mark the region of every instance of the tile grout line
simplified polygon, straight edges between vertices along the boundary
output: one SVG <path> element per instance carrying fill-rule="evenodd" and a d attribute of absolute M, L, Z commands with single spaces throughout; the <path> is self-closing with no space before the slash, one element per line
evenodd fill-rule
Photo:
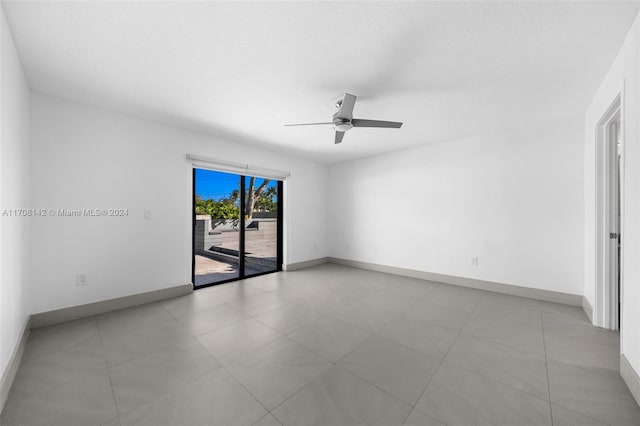
<path fill-rule="evenodd" d="M 411 407 L 407 415 L 403 420 L 403 425 L 415 407 L 413 404 L 405 402 L 398 397 L 385 390 L 381 388 L 375 384 L 370 382 L 356 373 L 336 363 L 334 366 L 342 369 L 347 372 L 355 376 L 364 382 L 375 388 L 404 405 Z"/>
<path fill-rule="evenodd" d="M 290 333 L 290 334 L 283 336 L 295 343 L 301 346 L 333 364 L 337 366 L 337 362 L 352 352 L 358 347 L 370 339 L 375 333 L 371 331 L 345 322 L 339 319 L 332 315 L 326 315 L 301 327 L 295 331 Z M 366 332 L 371 334 L 364 341 L 358 344 L 353 348 L 346 354 L 336 361 L 331 360 L 322 354 L 302 343 L 297 341 L 291 337 L 294 334 L 298 333 L 300 329 L 308 325 L 312 325 L 327 318 L 329 318 L 339 322 L 346 326 L 354 328 L 358 330 Z"/>
<path fill-rule="evenodd" d="M 543 402 L 550 402 L 550 399 L 546 400 L 528 391 L 521 389 L 519 389 L 511 385 L 498 380 L 494 378 L 455 363 L 450 361 L 446 361 L 456 367 L 489 380 L 493 382 L 530 396 Z M 508 349 L 520 352 L 542 358 L 539 354 L 511 346 L 501 342 L 496 342 L 476 335 L 465 333 L 461 330 L 456 339 L 461 335 L 480 340 L 484 342 L 499 346 L 503 346 Z M 549 393 L 549 382 L 547 376 L 547 387 Z M 546 367 L 546 349 L 545 351 L 545 369 Z M 454 342 L 451 347 L 456 343 Z M 544 340 L 544 333 L 543 338 Z"/>
<path fill-rule="evenodd" d="M 161 304 L 161 305 L 169 314 L 187 333 L 191 337 L 218 365 L 217 367 L 212 369 L 201 376 L 188 381 L 174 388 L 163 393 L 152 400 L 143 404 L 138 408 L 150 405 L 160 398 L 172 392 L 177 391 L 194 383 L 201 379 L 203 377 L 213 373 L 225 366 L 220 362 L 208 351 L 202 345 L 199 341 L 196 336 L 192 335 L 180 321 L 178 320 Z M 150 357 L 162 352 L 162 349 L 148 354 L 110 367 L 107 362 L 101 335 L 98 319 L 96 316 L 96 326 L 97 324 L 101 344 L 107 365 L 107 371 L 118 416 L 118 420 L 120 423 L 120 412 L 113 387 L 113 383 L 111 379 L 111 369 L 115 368 L 146 358 Z"/>
<path fill-rule="evenodd" d="M 542 336 L 544 352 L 545 362 L 545 366 L 547 381 L 547 386 L 549 401 L 549 410 L 550 414 L 551 424 L 553 426 L 554 422 L 553 421 L 553 413 L 551 397 L 550 386 L 550 382 L 548 364 L 546 344 L 544 324 L 543 315 L 542 310 L 540 310 L 540 319 L 542 332 Z"/>
<path fill-rule="evenodd" d="M 169 315 L 170 316 L 181 325 L 184 327 L 180 321 L 178 319 L 165 305 L 165 304 L 167 301 L 162 302 L 164 303 L 160 303 L 160 305 Z M 172 300 L 174 299 L 170 299 L 168 300 Z M 183 295 L 182 297 L 184 297 Z"/>
<path fill-rule="evenodd" d="M 200 376 L 179 385 L 158 395 L 158 396 L 149 401 L 138 406 L 132 413 L 136 411 L 142 407 L 148 406 L 152 404 L 157 400 L 167 395 L 180 390 L 200 380 L 204 377 L 214 373 L 224 367 L 221 363 L 219 366 L 205 373 Z M 137 359 L 141 359 L 158 354 L 159 352 L 154 353 Z"/>
<path fill-rule="evenodd" d="M 544 313 L 547 311 L 541 311 L 541 320 L 543 335 L 543 342 L 545 350 L 545 365 L 547 372 L 547 380 L 549 396 L 549 401 L 552 424 L 553 426 L 553 413 L 551 396 L 550 387 L 550 381 L 548 367 L 548 360 L 559 363 L 569 365 L 576 368 L 581 369 L 587 369 L 582 366 L 564 362 L 565 361 L 556 360 L 547 356 L 544 323 Z M 605 423 L 600 420 L 596 419 L 586 414 L 564 406 L 565 405 L 555 404 L 567 410 L 603 424 Z M 564 315 L 563 313 L 559 312 L 559 314 Z"/>
<path fill-rule="evenodd" d="M 550 387 L 550 381 L 548 367 L 548 362 L 549 358 L 547 356 L 545 336 L 544 329 L 544 320 L 543 322 L 544 311 L 541 311 L 541 320 L 543 335 L 543 342 L 545 350 L 545 365 L 547 372 L 547 380 L 549 396 L 550 416 L 551 414 L 552 426 L 553 424 L 553 413 L 551 396 Z M 600 420 L 594 418 L 588 415 L 583 413 L 556 403 L 559 406 L 567 410 L 579 415 L 604 424 L 604 422 Z M 551 361 L 568 365 L 581 369 L 585 367 L 577 365 L 572 364 L 550 358 Z"/>
<path fill-rule="evenodd" d="M 494 383 L 510 388 L 515 391 L 529 396 L 543 402 L 549 402 L 549 400 L 544 399 L 528 391 L 523 390 L 506 383 L 504 383 L 492 377 L 490 377 L 478 372 L 450 361 L 445 361 L 449 364 L 455 367 L 473 374 L 481 377 Z"/>
<path fill-rule="evenodd" d="M 362 342 L 358 344 L 346 353 L 340 358 L 336 361 L 332 363 L 337 366 L 339 362 L 348 356 L 360 347 L 371 340 L 376 334 L 373 332 L 367 330 L 367 331 L 372 334 L 369 336 L 364 340 Z"/>
<path fill-rule="evenodd" d="M 182 325 L 193 338 L 197 338 L 204 335 L 215 331 L 220 330 L 229 326 L 237 324 L 248 319 L 252 317 L 241 310 L 237 307 L 227 302 L 207 309 L 213 309 L 221 307 L 226 306 L 240 313 L 247 317 L 234 320 L 228 324 L 220 326 L 204 331 L 197 333 L 188 329 L 184 323 L 180 319 L 176 318 L 176 321 Z M 189 312 L 190 313 L 201 313 L 206 310 L 199 310 L 201 311 Z"/>
<path fill-rule="evenodd" d="M 94 317 L 102 350 L 102 353 L 104 358 L 111 391 L 117 416 L 118 423 L 120 423 L 120 410 L 117 401 L 114 388 L 110 370 L 109 365 L 104 347 L 103 341 L 102 334 L 99 322 L 97 317 Z"/>
<path fill-rule="evenodd" d="M 109 363 L 107 358 L 106 360 L 106 353 L 103 343 L 99 325 L 99 319 L 97 316 L 96 319 L 98 322 L 98 329 L 100 333 L 100 337 L 101 343 L 107 364 L 108 369 L 118 368 L 141 359 L 157 354 L 167 349 L 159 349 L 137 357 L 124 361 L 111 365 Z M 184 329 L 188 336 L 197 340 L 186 328 L 181 322 L 176 319 L 169 313 L 169 314 L 176 323 Z M 166 321 L 169 322 L 169 320 Z"/>
<path fill-rule="evenodd" d="M 307 383 L 297 390 L 291 395 L 274 407 L 273 410 L 269 410 L 270 414 L 271 414 L 279 421 L 273 412 L 271 412 L 275 410 L 297 394 L 312 383 L 316 381 L 319 376 L 320 376 L 329 369 L 333 367 L 337 367 L 344 368 L 340 366 L 339 367 L 338 362 L 350 353 L 360 346 L 374 337 L 375 333 L 373 333 L 366 339 L 360 344 L 353 348 L 349 353 L 345 355 L 339 360 L 335 362 L 326 358 L 320 354 L 315 351 L 296 341 L 288 336 L 284 336 L 284 338 L 295 344 L 299 345 L 303 348 L 309 351 L 332 364 L 333 365 L 322 372 L 312 379 Z M 366 383 L 370 383 L 369 382 L 365 380 Z M 356 374 L 351 372 L 350 372 L 352 374 Z"/>
<path fill-rule="evenodd" d="M 429 385 L 442 366 L 448 353 L 449 353 L 462 332 L 463 326 L 459 331 L 458 329 L 456 336 L 453 340 L 447 351 L 443 356 L 437 368 L 433 374 L 427 382 L 424 388 L 412 409 L 417 409 L 416 407 L 417 405 L 424 395 Z M 467 323 L 475 311 L 482 298 L 481 296 L 476 302 L 472 311 L 467 319 Z M 441 419 L 435 417 L 428 413 L 427 414 L 431 417 L 442 423 Z M 403 423 L 407 420 L 411 413 L 411 411 L 404 420 Z M 444 421 L 445 425 L 448 422 Z"/>
<path fill-rule="evenodd" d="M 230 369 L 228 369 L 226 365 L 221 365 L 221 369 L 222 367 L 246 392 L 258 402 L 258 404 L 264 408 L 268 414 L 271 414 L 275 419 L 275 415 L 272 414 L 271 410 L 268 409 L 244 384 L 234 375 Z M 262 419 L 265 415 L 256 420 L 256 422 Z M 276 417 L 276 419 L 280 424 L 280 422 Z"/>
<path fill-rule="evenodd" d="M 396 396 L 381 388 L 355 373 L 336 363 L 333 363 L 333 366 L 328 368 L 336 367 L 341 369 L 348 373 L 353 375 L 367 384 L 373 387 L 402 404 L 407 406 L 411 408 L 409 412 L 402 422 L 404 423 L 415 407 L 411 404 L 404 401 L 400 399 Z M 318 378 L 328 370 L 327 369 L 314 378 L 290 396 L 273 408 L 273 410 L 269 412 L 279 421 L 273 412 L 275 410 L 281 406 L 300 392 L 312 384 L 317 381 Z"/>
<path fill-rule="evenodd" d="M 507 383 L 505 383 L 494 378 L 468 368 L 451 361 L 446 361 L 449 363 L 459 368 L 474 374 L 501 385 L 509 387 L 519 392 L 521 392 L 544 402 L 548 402 L 548 400 L 541 398 L 537 395 L 525 390 L 517 388 Z M 460 334 L 468 338 L 476 339 L 497 346 L 502 346 L 509 350 L 516 351 L 535 356 L 540 358 L 540 360 L 545 357 L 533 352 L 528 351 L 505 344 L 501 342 L 496 342 L 476 335 L 465 333 L 461 331 Z"/>
<path fill-rule="evenodd" d="M 550 404 L 559 406 L 564 409 L 572 412 L 602 424 L 608 426 L 610 425 L 602 420 L 595 418 L 592 416 L 583 412 L 578 411 L 574 408 L 567 407 L 567 406 L 557 402 L 552 402 L 550 397 Z M 588 370 L 588 368 L 583 366 L 569 363 L 562 361 L 556 360 L 552 358 L 547 358 L 551 361 L 557 363 L 562 364 L 578 369 L 584 370 Z"/>
<path fill-rule="evenodd" d="M 245 386 L 232 372 L 231 370 L 226 368 L 226 365 L 222 365 L 229 373 L 253 398 L 257 400 L 260 405 L 264 407 L 267 412 L 273 416 L 280 424 L 282 424 L 273 412 L 279 407 L 313 382 L 321 375 L 331 367 L 329 367 L 317 376 L 313 378 L 298 389 L 292 394 L 281 402 L 275 406 L 270 410 L 247 388 Z M 332 361 L 327 359 L 316 352 L 308 348 L 285 335 L 283 335 L 282 338 L 291 342 L 309 351 L 315 355 L 330 363 L 334 366 L 337 364 Z M 274 341 L 263 346 L 267 346 L 272 344 L 276 341 Z"/>
<path fill-rule="evenodd" d="M 373 332 L 373 334 L 363 342 L 341 358 L 335 363 L 335 366 L 342 368 L 352 374 L 391 397 L 397 400 L 403 404 L 408 405 L 411 409 L 403 421 L 404 424 L 415 407 L 415 406 L 424 392 L 430 381 L 437 371 L 443 360 L 441 358 L 440 363 L 425 385 L 425 387 L 417 399 L 415 404 L 406 402 L 397 397 L 386 390 L 371 382 L 367 379 L 339 364 L 339 362 L 345 358 L 359 347 L 375 337 L 381 338 L 392 342 L 398 346 L 411 351 L 416 352 L 422 355 L 437 359 L 438 357 L 407 346 L 388 337 Z"/>
<path fill-rule="evenodd" d="M 263 407 L 268 414 L 271 414 L 271 411 L 239 380 L 236 377 L 227 367 L 228 366 L 219 360 L 204 347 L 198 338 L 199 336 L 218 330 L 235 325 L 242 321 L 249 319 L 254 317 L 249 316 L 245 319 L 228 325 L 199 335 L 195 335 L 188 330 L 184 324 L 167 309 L 163 305 L 163 307 L 169 314 L 188 334 L 217 364 L 218 362 L 218 366 L 204 375 L 209 375 L 221 369 L 225 370 L 251 397 Z M 202 377 L 199 377 L 182 385 L 172 390 L 173 391 L 180 389 L 198 381 Z M 228 303 L 224 302 L 225 303 L 215 306 L 221 306 Z M 275 331 L 281 335 L 276 329 Z M 269 344 L 268 342 L 267 344 L 261 346 L 265 346 Z M 147 405 L 154 401 L 150 401 Z M 259 421 L 263 416 L 256 421 Z"/>
<path fill-rule="evenodd" d="M 461 333 L 468 336 L 482 340 L 489 343 L 499 345 L 515 350 L 532 354 L 538 356 L 545 355 L 545 351 L 543 346 L 543 355 L 521 348 L 511 344 L 500 341 L 494 340 L 485 336 L 476 335 L 470 332 L 464 332 L 461 328 Z M 516 309 L 522 307 L 517 304 L 511 304 L 500 302 L 496 302 L 505 307 Z M 529 312 L 541 311 L 541 309 L 532 309 L 523 307 L 522 308 Z M 478 302 L 477 307 L 484 298 L 491 297 L 490 295 L 483 295 Z M 472 314 L 476 312 L 474 307 L 474 311 Z M 469 318 L 472 316 L 470 314 Z"/>
<path fill-rule="evenodd" d="M 282 424 L 279 419 L 274 413 L 274 411 L 296 395 L 301 391 L 317 380 L 317 378 L 329 369 L 332 367 L 328 367 L 327 369 L 322 372 L 298 389 L 295 392 L 275 406 L 274 405 L 273 409 L 267 411 L 278 421 L 278 422 Z"/>
<path fill-rule="evenodd" d="M 407 347 L 400 343 L 388 338 L 379 335 L 374 332 L 370 337 L 350 351 L 341 358 L 334 364 L 335 366 L 343 369 L 359 378 L 365 382 L 398 401 L 404 405 L 408 405 L 411 409 L 403 421 L 403 424 L 416 406 L 411 403 L 406 402 L 402 400 L 398 397 L 392 394 L 386 390 L 381 388 L 377 385 L 371 382 L 367 379 L 361 376 L 357 373 L 350 370 L 339 364 L 339 362 L 345 358 L 354 351 L 358 348 L 366 343 L 375 337 L 377 337 L 389 340 L 398 345 L 406 349 L 420 353 L 420 354 L 435 358 L 431 355 L 424 353 L 415 349 Z M 435 375 L 436 369 L 433 375 Z"/>
<path fill-rule="evenodd" d="M 553 404 L 573 413 L 591 420 L 600 424 L 603 426 L 619 426 L 619 425 L 608 423 L 602 420 L 593 417 L 584 413 L 577 411 L 573 408 L 570 408 L 558 403 Z"/>

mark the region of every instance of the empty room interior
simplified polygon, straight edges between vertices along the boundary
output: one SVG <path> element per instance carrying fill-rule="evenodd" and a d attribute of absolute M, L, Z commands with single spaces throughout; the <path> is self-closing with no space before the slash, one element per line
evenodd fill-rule
<path fill-rule="evenodd" d="M 256 425 L 550 425 L 640 426 L 640 1 L 262 1 L 1 1 L 0 54 L 0 422 L 3 426 Z"/>

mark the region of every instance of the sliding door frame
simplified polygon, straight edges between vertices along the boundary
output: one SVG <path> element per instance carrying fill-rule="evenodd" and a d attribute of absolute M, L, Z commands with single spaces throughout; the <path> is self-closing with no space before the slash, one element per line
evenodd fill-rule
<path fill-rule="evenodd" d="M 249 275 L 245 274 L 245 219 L 246 189 L 245 187 L 247 175 L 231 172 L 206 168 L 201 168 L 193 166 L 191 184 L 192 182 L 191 213 L 192 217 L 191 238 L 192 242 L 191 247 L 192 251 L 191 260 L 191 275 L 192 285 L 195 290 L 245 279 L 283 271 L 283 249 L 284 223 L 283 219 L 284 205 L 284 187 L 282 179 L 274 179 L 277 184 L 277 229 L 276 236 L 277 240 L 276 249 L 276 270 L 260 272 Z M 195 281 L 195 259 L 196 253 L 195 240 L 196 218 L 196 208 L 195 204 L 196 196 L 196 169 L 235 174 L 240 177 L 239 236 L 239 243 L 238 276 L 236 277 L 196 286 Z"/>

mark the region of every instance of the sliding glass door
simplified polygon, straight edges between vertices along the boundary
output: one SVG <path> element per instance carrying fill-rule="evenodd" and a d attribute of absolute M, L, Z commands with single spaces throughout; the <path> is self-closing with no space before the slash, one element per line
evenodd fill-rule
<path fill-rule="evenodd" d="M 195 168 L 193 174 L 193 281 L 195 288 L 207 286 L 281 270 L 282 260 L 282 181 Z"/>
<path fill-rule="evenodd" d="M 278 229 L 279 225 L 278 216 L 278 181 L 261 178 L 245 177 L 245 234 L 244 261 L 246 274 L 257 274 L 276 270 L 278 263 Z"/>
<path fill-rule="evenodd" d="M 194 225 L 193 229 L 194 253 L 194 273 L 193 282 L 196 287 L 217 282 L 226 282 L 240 277 L 240 258 L 239 254 L 240 246 L 239 232 L 240 222 L 240 204 L 241 177 L 233 174 L 200 169 L 194 169 Z"/>

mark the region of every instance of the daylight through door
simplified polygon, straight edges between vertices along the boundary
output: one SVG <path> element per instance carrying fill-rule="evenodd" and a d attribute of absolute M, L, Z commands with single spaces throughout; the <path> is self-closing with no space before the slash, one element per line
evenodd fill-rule
<path fill-rule="evenodd" d="M 277 180 L 195 168 L 193 174 L 193 287 L 202 287 L 281 270 L 282 260 L 282 181 Z"/>

